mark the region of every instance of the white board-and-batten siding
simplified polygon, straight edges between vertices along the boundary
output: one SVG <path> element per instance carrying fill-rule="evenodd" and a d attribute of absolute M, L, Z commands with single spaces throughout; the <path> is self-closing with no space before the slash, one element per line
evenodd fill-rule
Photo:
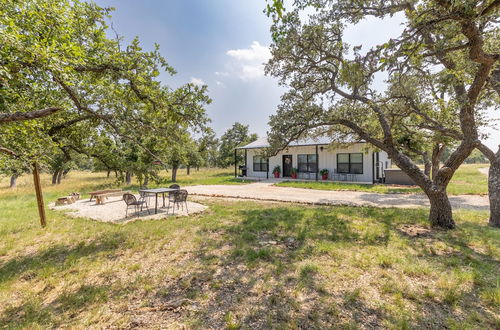
<path fill-rule="evenodd" d="M 373 182 L 373 150 L 367 143 L 356 143 L 345 147 L 339 148 L 328 147 L 328 145 L 318 146 L 318 170 L 325 169 L 329 169 L 329 178 L 330 180 L 337 167 L 337 154 L 342 153 L 363 153 L 363 174 L 356 174 L 356 181 L 361 182 Z M 269 157 L 269 178 L 273 177 L 272 171 L 275 166 L 280 166 L 283 172 L 282 155 L 292 155 L 292 167 L 298 168 L 298 155 L 305 154 L 316 154 L 316 145 L 310 145 L 308 146 L 293 146 L 281 151 L 275 156 Z M 254 171 L 253 164 L 253 157 L 261 152 L 261 149 L 247 149 L 247 157 L 246 161 L 247 169 L 247 176 L 252 177 L 267 178 L 267 172 Z M 316 180 L 316 173 L 302 173 L 298 172 L 298 179 L 305 179 Z M 379 152 L 379 160 L 384 162 L 384 168 L 391 165 L 385 152 Z M 321 175 L 318 174 L 318 179 L 321 180 Z"/>

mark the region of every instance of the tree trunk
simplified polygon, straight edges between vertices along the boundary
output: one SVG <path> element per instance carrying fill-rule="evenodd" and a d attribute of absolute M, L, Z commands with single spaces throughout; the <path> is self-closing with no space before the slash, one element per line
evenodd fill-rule
<path fill-rule="evenodd" d="M 431 175 L 432 173 L 431 179 L 434 180 L 438 171 L 440 167 L 439 160 L 436 164 L 433 160 Z"/>
<path fill-rule="evenodd" d="M 110 176 L 110 172 L 112 171 L 108 170 L 107 171 L 107 178 L 111 177 Z"/>
<path fill-rule="evenodd" d="M 421 169 L 416 166 L 410 158 L 393 149 L 388 149 L 388 154 L 397 166 L 403 170 L 426 194 L 429 198 L 430 204 L 429 221 L 432 227 L 437 227 L 445 229 L 451 229 L 455 228 L 455 225 L 452 214 L 452 209 L 446 192 L 446 188 L 449 181 L 453 174 L 453 168 L 445 167 L 435 172 L 436 180 L 431 180 L 425 175 Z"/>
<path fill-rule="evenodd" d="M 187 171 L 187 175 L 190 175 L 190 166 L 188 166 L 186 167 Z"/>
<path fill-rule="evenodd" d="M 114 171 L 115 175 L 115 178 L 118 178 L 118 171 L 116 170 Z"/>
<path fill-rule="evenodd" d="M 432 161 L 432 170 L 431 175 L 432 175 L 431 179 L 434 180 L 438 171 L 439 171 L 440 166 L 440 162 L 443 156 L 444 150 L 445 152 L 445 145 L 440 146 L 440 144 L 436 143 L 433 149 L 431 163 Z"/>
<path fill-rule="evenodd" d="M 17 184 L 17 179 L 19 175 L 17 174 L 13 174 L 10 179 L 10 188 L 16 188 Z"/>
<path fill-rule="evenodd" d="M 430 209 L 429 220 L 432 227 L 438 227 L 442 228 L 451 229 L 455 228 L 455 223 L 453 219 L 452 213 L 452 209 L 445 189 L 434 189 L 426 192 L 430 202 Z"/>
<path fill-rule="evenodd" d="M 59 172 L 59 169 L 56 169 L 53 174 L 52 177 L 52 183 L 53 185 L 57 184 L 57 180 Z"/>
<path fill-rule="evenodd" d="M 175 182 L 176 182 L 177 168 L 178 167 L 173 167 L 172 170 L 172 180 L 170 181 Z"/>
<path fill-rule="evenodd" d="M 500 228 L 500 153 L 493 162 L 490 162 L 490 167 L 488 177 L 488 190 L 490 206 L 490 213 L 489 224 L 494 227 Z"/>
<path fill-rule="evenodd" d="M 130 172 L 126 172 L 125 178 L 126 184 L 130 185 L 131 183 L 131 174 Z"/>
<path fill-rule="evenodd" d="M 61 182 L 62 176 L 63 178 L 64 171 L 61 169 L 60 169 L 58 174 L 57 177 L 57 184 L 60 184 Z"/>
<path fill-rule="evenodd" d="M 424 174 L 430 177 L 432 165 L 431 161 L 429 159 L 428 153 L 426 152 L 424 153 L 423 154 L 424 170 Z"/>

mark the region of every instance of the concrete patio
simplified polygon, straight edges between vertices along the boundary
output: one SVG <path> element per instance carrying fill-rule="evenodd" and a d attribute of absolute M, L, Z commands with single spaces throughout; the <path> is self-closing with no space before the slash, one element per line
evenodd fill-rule
<path fill-rule="evenodd" d="M 176 216 L 185 216 L 198 213 L 205 211 L 207 207 L 201 204 L 189 201 L 187 202 L 187 206 L 189 213 L 186 211 L 186 207 L 172 211 L 172 208 L 162 207 L 159 201 L 158 213 L 154 215 L 154 198 L 152 198 L 149 204 L 149 215 L 146 209 L 141 212 L 136 213 L 133 207 L 129 207 L 128 213 L 128 217 L 125 217 L 126 205 L 121 197 L 110 197 L 105 204 L 101 205 L 96 204 L 95 201 L 91 201 L 87 198 L 78 200 L 74 204 L 55 206 L 54 203 L 49 205 L 50 209 L 67 211 L 67 214 L 72 217 L 79 217 L 88 218 L 99 221 L 117 223 L 125 223 L 138 220 L 156 220 Z"/>

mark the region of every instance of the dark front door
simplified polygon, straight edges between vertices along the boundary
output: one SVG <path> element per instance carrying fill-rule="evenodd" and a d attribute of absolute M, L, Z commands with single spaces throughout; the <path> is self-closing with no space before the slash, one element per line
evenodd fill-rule
<path fill-rule="evenodd" d="M 283 155 L 283 177 L 291 177 L 292 165 L 292 155 Z"/>

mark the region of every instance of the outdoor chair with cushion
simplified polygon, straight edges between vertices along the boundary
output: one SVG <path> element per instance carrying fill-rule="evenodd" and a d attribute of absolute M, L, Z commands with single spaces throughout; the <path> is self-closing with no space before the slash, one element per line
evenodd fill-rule
<path fill-rule="evenodd" d="M 137 200 L 135 196 L 133 194 L 127 193 L 123 195 L 123 199 L 127 205 L 126 210 L 126 218 L 128 215 L 128 208 L 132 206 L 135 208 L 136 213 L 138 213 L 139 209 L 139 205 L 140 206 L 140 210 L 141 212 L 144 204 L 148 213 L 149 214 L 150 214 L 149 209 L 145 200 L 141 198 L 142 199 Z"/>
<path fill-rule="evenodd" d="M 177 184 L 173 184 L 169 186 L 169 188 L 174 189 L 180 189 L 180 186 Z"/>
<path fill-rule="evenodd" d="M 173 215 L 175 211 L 175 205 L 177 205 L 177 209 L 179 209 L 179 203 L 182 208 L 183 211 L 184 207 L 185 204 L 186 208 L 186 212 L 190 212 L 188 211 L 187 200 L 188 194 L 187 190 L 177 190 L 179 191 L 172 192 L 172 201 L 170 198 L 170 194 L 169 197 L 169 203 L 168 207 L 170 207 L 170 203 L 173 202 L 172 213 Z"/>

